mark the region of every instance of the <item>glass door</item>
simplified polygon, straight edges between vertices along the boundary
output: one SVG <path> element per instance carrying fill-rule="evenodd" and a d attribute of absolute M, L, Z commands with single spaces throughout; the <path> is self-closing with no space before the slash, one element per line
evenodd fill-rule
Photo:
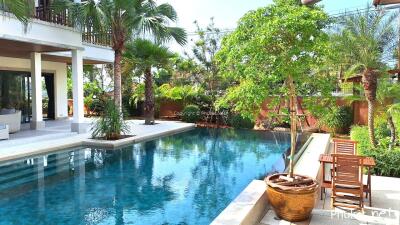
<path fill-rule="evenodd" d="M 21 122 L 25 123 L 30 121 L 31 110 L 30 85 L 30 74 L 26 72 L 10 71 L 0 71 L 0 112 L 6 112 L 10 113 L 13 111 L 20 110 L 22 115 L 21 116 Z"/>

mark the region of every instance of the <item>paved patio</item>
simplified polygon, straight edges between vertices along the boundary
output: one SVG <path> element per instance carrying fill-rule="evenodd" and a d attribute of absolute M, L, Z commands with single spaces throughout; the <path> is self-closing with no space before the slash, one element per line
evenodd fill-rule
<path fill-rule="evenodd" d="M 364 213 L 358 212 L 346 212 L 342 210 L 332 209 L 330 204 L 330 190 L 327 190 L 327 195 L 321 200 L 319 200 L 317 206 L 313 211 L 311 220 L 297 223 L 291 223 L 278 219 L 273 211 L 274 210 L 269 210 L 259 225 L 287 225 L 291 224 L 300 225 L 354 225 L 369 224 L 400 225 L 400 178 L 383 177 L 377 176 L 372 176 L 372 207 L 369 207 L 367 202 Z"/>
<path fill-rule="evenodd" d="M 377 176 L 372 176 L 371 180 L 372 192 L 372 208 L 368 204 L 368 200 L 365 198 L 365 209 L 363 213 L 359 212 L 344 212 L 346 211 L 331 208 L 331 191 L 327 189 L 326 194 L 321 201 L 320 196 L 318 192 L 318 201 L 310 219 L 311 220 L 295 223 L 291 223 L 278 218 L 272 209 L 269 209 L 264 217 L 260 222 L 259 225 L 334 225 L 354 225 L 373 224 L 396 225 L 400 225 L 400 178 L 385 177 Z M 333 148 L 333 144 L 331 142 L 329 152 L 332 152 Z M 367 180 L 366 175 L 363 180 Z M 330 174 L 326 174 L 328 178 Z"/>
<path fill-rule="evenodd" d="M 46 128 L 39 130 L 30 130 L 29 124 L 23 124 L 21 132 L 11 134 L 9 140 L 0 141 L 0 161 L 9 160 L 26 156 L 38 154 L 68 148 L 76 147 L 84 145 L 86 143 L 92 144 L 90 131 L 84 134 L 78 134 L 70 131 L 72 119 L 67 119 L 66 120 L 48 121 L 46 123 Z M 193 128 L 195 124 L 184 123 L 177 121 L 156 121 L 156 125 L 144 125 L 144 120 L 128 120 L 127 122 L 130 127 L 130 131 L 129 135 L 135 136 L 130 141 L 130 143 L 148 140 L 160 136 Z M 89 125 L 89 131 L 90 129 L 90 125 L 94 120 L 86 117 L 86 121 Z"/>

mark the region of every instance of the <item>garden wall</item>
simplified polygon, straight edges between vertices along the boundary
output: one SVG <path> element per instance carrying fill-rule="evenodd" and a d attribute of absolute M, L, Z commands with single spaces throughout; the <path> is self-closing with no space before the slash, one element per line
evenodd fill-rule
<path fill-rule="evenodd" d="M 176 118 L 179 113 L 182 112 L 183 108 L 183 104 L 179 102 L 170 100 L 161 100 L 160 105 L 159 117 L 162 118 Z"/>
<path fill-rule="evenodd" d="M 368 106 L 366 101 L 354 101 L 350 106 L 353 112 L 353 124 L 362 125 L 367 125 Z M 271 101 L 271 99 L 266 99 L 262 104 L 260 113 L 256 121 L 257 126 L 262 126 L 262 124 L 266 122 L 268 123 L 272 120 L 267 117 L 271 113 L 277 113 L 277 112 L 287 108 L 286 104 L 283 98 L 281 105 L 274 108 L 269 108 L 268 105 Z M 303 104 L 303 99 L 300 97 L 298 97 L 298 109 L 297 113 L 306 115 L 303 120 L 301 126 L 302 124 L 303 129 L 312 129 L 317 127 L 318 121 L 315 117 L 309 115 L 309 113 Z M 346 105 L 346 104 L 343 98 L 337 98 L 337 106 L 342 106 Z M 321 129 L 325 131 L 328 129 L 322 127 Z"/>

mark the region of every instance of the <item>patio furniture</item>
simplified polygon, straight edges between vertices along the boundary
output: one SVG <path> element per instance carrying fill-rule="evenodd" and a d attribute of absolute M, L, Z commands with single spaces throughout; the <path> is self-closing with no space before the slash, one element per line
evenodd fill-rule
<path fill-rule="evenodd" d="M 363 200 L 364 187 L 363 182 L 363 175 L 364 161 L 362 156 L 351 155 L 345 154 L 332 154 L 333 162 L 332 192 L 332 207 L 341 207 L 361 209 L 364 207 Z"/>
<path fill-rule="evenodd" d="M 0 140 L 5 140 L 9 139 L 9 132 L 8 125 L 4 124 L 0 124 Z"/>
<path fill-rule="evenodd" d="M 319 160 L 322 166 L 321 189 L 321 201 L 323 197 L 323 193 L 325 193 L 327 187 L 328 188 L 332 188 L 332 180 L 330 180 L 326 179 L 325 174 L 325 165 L 329 164 L 333 164 L 333 159 L 332 155 L 326 154 L 321 154 L 319 158 Z M 363 189 L 369 201 L 369 206 L 372 207 L 371 183 L 371 172 L 372 168 L 376 165 L 374 158 L 370 157 L 363 157 L 363 166 L 367 168 L 367 184 L 363 185 Z"/>
<path fill-rule="evenodd" d="M 21 125 L 21 111 L 13 109 L 1 109 L 0 112 L 0 123 L 8 125 L 9 129 L 9 133 L 14 133 L 20 131 Z"/>
<path fill-rule="evenodd" d="M 357 155 L 357 144 L 358 142 L 356 141 L 344 139 L 333 139 L 334 149 L 334 153 L 337 154 L 344 154 Z"/>

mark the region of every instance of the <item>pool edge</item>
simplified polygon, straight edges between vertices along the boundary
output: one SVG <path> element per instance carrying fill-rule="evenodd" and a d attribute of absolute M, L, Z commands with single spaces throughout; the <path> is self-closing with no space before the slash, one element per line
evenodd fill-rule
<path fill-rule="evenodd" d="M 158 138 L 175 134 L 191 130 L 196 128 L 196 124 L 183 124 L 182 126 L 174 128 L 169 128 L 168 130 L 164 130 L 160 132 L 155 132 L 115 141 L 94 140 L 87 134 L 74 136 L 70 137 L 60 140 L 54 140 L 37 143 L 32 147 L 21 146 L 22 150 L 19 152 L 7 152 L 0 156 L 0 163 L 15 160 L 31 157 L 34 157 L 38 155 L 46 154 L 64 150 L 68 148 L 90 147 L 101 148 L 114 149 L 133 144 L 153 140 Z"/>

